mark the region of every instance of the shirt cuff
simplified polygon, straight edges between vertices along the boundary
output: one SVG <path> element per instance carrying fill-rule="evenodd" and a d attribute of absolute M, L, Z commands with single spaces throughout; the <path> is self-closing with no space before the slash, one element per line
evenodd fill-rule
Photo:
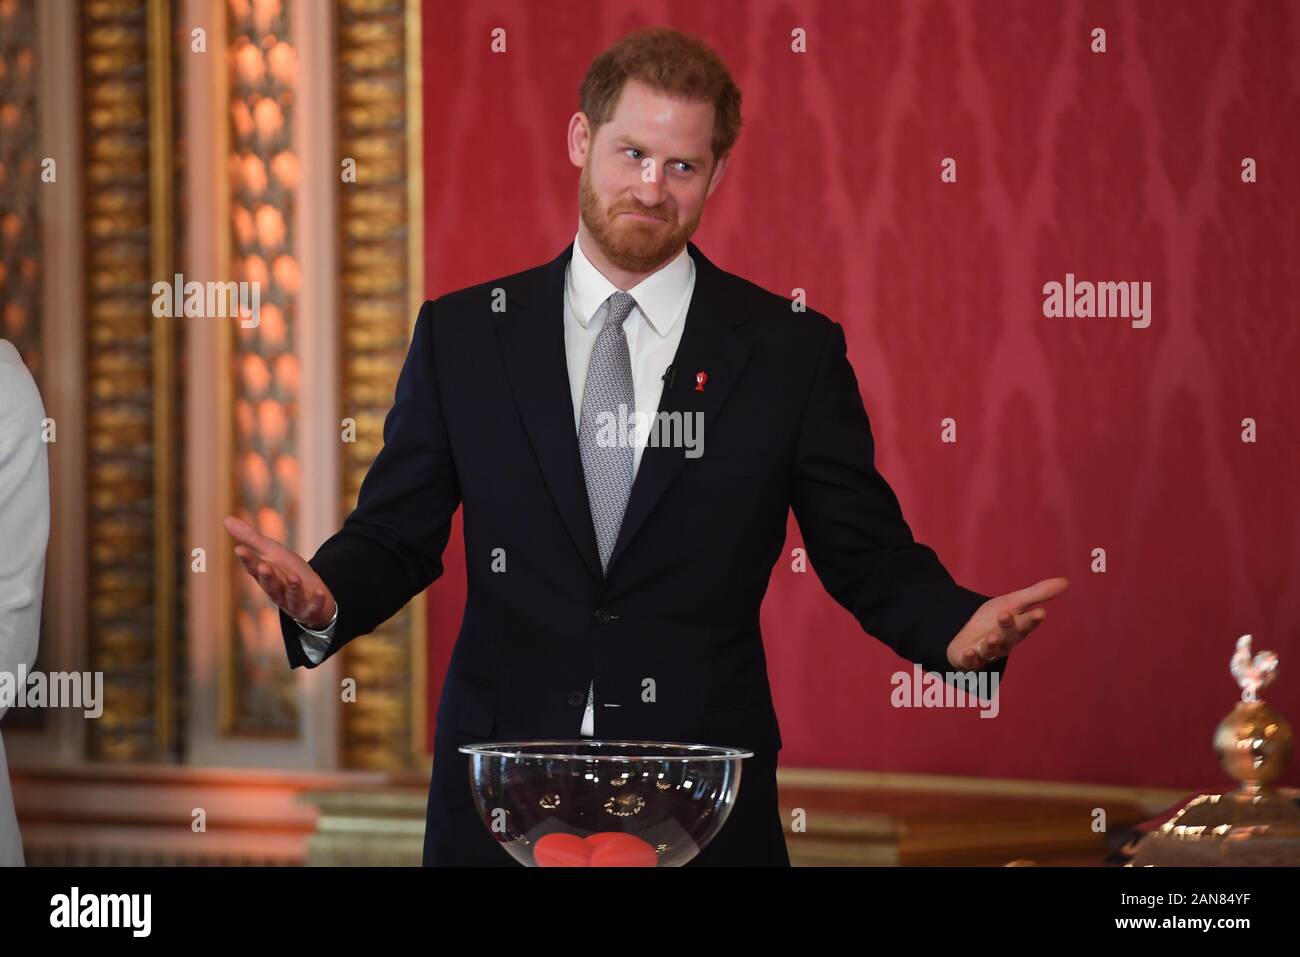
<path fill-rule="evenodd" d="M 301 629 L 309 635 L 319 638 L 332 639 L 338 615 L 338 608 L 336 603 L 335 611 L 331 619 L 323 629 L 314 629 L 308 626 L 299 619 L 292 619 L 298 624 Z"/>
<path fill-rule="evenodd" d="M 338 615 L 337 603 L 335 611 L 330 621 L 323 629 L 312 629 L 296 618 L 294 620 L 302 632 L 299 637 L 304 653 L 313 664 L 319 664 L 324 658 L 333 638 Z"/>

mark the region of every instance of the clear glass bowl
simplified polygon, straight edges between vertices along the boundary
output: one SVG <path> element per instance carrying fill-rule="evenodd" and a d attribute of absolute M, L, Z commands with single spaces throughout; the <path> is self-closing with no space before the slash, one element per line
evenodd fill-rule
<path fill-rule="evenodd" d="M 695 857 L 722 828 L 739 792 L 743 760 L 754 752 L 735 748 L 660 742 L 583 740 L 486 743 L 462 746 L 459 751 L 469 755 L 469 782 L 480 817 L 504 850 L 526 866 L 681 866 Z"/>

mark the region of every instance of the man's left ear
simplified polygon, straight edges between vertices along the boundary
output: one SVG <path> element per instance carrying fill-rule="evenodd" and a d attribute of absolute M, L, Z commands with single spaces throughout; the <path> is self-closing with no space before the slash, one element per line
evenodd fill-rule
<path fill-rule="evenodd" d="M 730 155 L 730 151 L 721 157 L 716 164 L 711 175 L 710 181 L 706 190 L 706 197 L 711 196 L 721 181 L 729 161 Z"/>

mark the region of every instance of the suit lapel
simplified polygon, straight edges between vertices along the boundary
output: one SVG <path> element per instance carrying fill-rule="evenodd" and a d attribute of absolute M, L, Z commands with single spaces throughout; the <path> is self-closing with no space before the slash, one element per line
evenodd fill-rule
<path fill-rule="evenodd" d="M 572 242 L 553 261 L 526 274 L 514 290 L 507 290 L 507 313 L 496 332 L 515 400 L 553 500 L 575 545 L 596 580 L 603 579 L 579 451 L 564 342 L 564 284 L 572 249 Z M 687 249 L 696 266 L 695 284 L 673 365 L 675 382 L 664 386 L 658 411 L 663 415 L 700 416 L 705 424 L 703 439 L 707 455 L 708 428 L 738 378 L 749 353 L 748 343 L 731 329 L 747 317 L 737 316 L 724 300 L 727 275 L 711 263 L 692 242 Z M 611 570 L 686 462 L 684 448 L 649 445 L 644 450 L 610 562 Z M 702 391 L 696 390 L 696 375 L 703 370 L 709 376 Z"/>
<path fill-rule="evenodd" d="M 573 244 L 507 295 L 507 316 L 498 326 L 499 341 L 515 400 L 552 497 L 574 543 L 594 577 L 600 581 L 602 575 L 578 445 L 564 343 L 564 282 Z"/>
<path fill-rule="evenodd" d="M 696 265 L 696 278 L 682 336 L 673 362 L 674 380 L 671 386 L 665 383 L 659 406 L 660 417 L 684 420 L 690 415 L 703 422 L 703 455 L 708 451 L 708 430 L 738 378 L 749 354 L 749 344 L 731 328 L 746 320 L 725 301 L 726 275 L 710 262 L 693 243 L 688 243 L 688 251 Z M 609 566 L 611 570 L 685 464 L 685 448 L 647 445 L 643 453 Z M 702 390 L 697 390 L 697 372 L 708 374 Z"/>

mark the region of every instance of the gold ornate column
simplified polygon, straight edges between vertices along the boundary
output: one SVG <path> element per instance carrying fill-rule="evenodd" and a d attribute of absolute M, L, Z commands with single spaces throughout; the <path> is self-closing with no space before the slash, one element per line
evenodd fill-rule
<path fill-rule="evenodd" d="M 173 757 L 175 729 L 176 566 L 174 421 L 177 353 L 173 319 L 153 318 L 151 287 L 156 279 L 170 280 L 173 270 L 170 4 L 164 0 L 86 0 L 81 9 L 85 237 L 88 532 L 88 668 L 104 673 L 103 716 L 88 725 L 87 750 L 91 758 L 118 760 L 167 760 Z"/>
<path fill-rule="evenodd" d="M 343 517 L 354 507 L 360 484 L 382 443 L 382 431 L 418 309 L 424 298 L 419 0 L 338 0 L 336 25 L 338 122 L 340 307 L 342 372 L 340 417 L 356 420 L 356 441 L 343 445 Z M 422 596 L 368 637 L 344 648 L 343 674 L 357 679 L 357 702 L 341 705 L 341 764 L 347 768 L 394 769 L 425 765 L 425 609 Z"/>
<path fill-rule="evenodd" d="M 232 0 L 227 4 L 229 81 L 226 123 L 229 129 L 230 231 L 230 277 L 258 288 L 261 313 L 227 321 L 233 341 L 230 368 L 234 418 L 230 460 L 234 470 L 233 511 L 264 534 L 282 543 L 295 541 L 300 497 L 298 434 L 299 361 L 296 349 L 298 296 L 301 278 L 293 228 L 300 160 L 291 133 L 298 88 L 298 65 L 287 4 L 280 0 L 252 4 Z M 298 737 L 300 702 L 294 678 L 286 667 L 277 610 L 238 565 L 233 566 L 234 633 L 225 648 L 220 722 L 223 733 Z"/>

